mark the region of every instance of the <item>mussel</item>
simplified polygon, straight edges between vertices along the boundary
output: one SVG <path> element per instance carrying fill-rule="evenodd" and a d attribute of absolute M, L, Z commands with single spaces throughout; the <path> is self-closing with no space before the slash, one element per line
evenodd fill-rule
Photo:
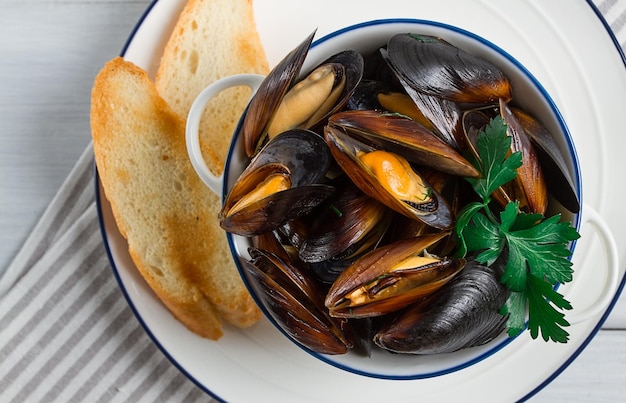
<path fill-rule="evenodd" d="M 261 84 L 251 101 L 243 121 L 242 127 L 246 153 L 250 158 L 261 148 L 265 141 L 285 131 L 293 129 L 314 129 L 330 115 L 343 108 L 356 88 L 362 77 L 364 65 L 362 54 L 352 50 L 346 50 L 333 55 L 315 68 L 303 78 L 298 77 L 313 37 L 314 32 L 281 61 L 268 75 Z"/>
<path fill-rule="evenodd" d="M 455 148 L 459 147 L 462 135 L 461 117 L 462 111 L 461 104 L 487 104 L 496 103 L 500 99 L 511 100 L 511 86 L 507 77 L 498 67 L 486 60 L 465 51 L 437 37 L 414 34 L 397 34 L 388 41 L 387 48 L 380 51 L 401 84 L 421 112 L 431 123 L 443 140 Z"/>
<path fill-rule="evenodd" d="M 339 128 L 354 138 L 370 146 L 396 153 L 416 164 L 436 169 L 454 175 L 466 177 L 478 177 L 479 173 L 474 166 L 453 148 L 439 138 L 430 130 L 418 122 L 401 115 L 370 110 L 360 110 L 356 111 L 346 111 L 334 114 L 328 121 L 329 126 Z"/>
<path fill-rule="evenodd" d="M 415 34 L 399 34 L 392 37 L 387 43 L 387 59 L 391 66 L 410 87 L 423 94 L 460 103 L 474 103 L 483 104 L 494 103 L 501 99 L 508 101 L 512 98 L 511 84 L 505 74 L 491 62 L 467 52 L 437 37 Z"/>
<path fill-rule="evenodd" d="M 348 333 L 343 328 L 348 326 L 339 320 L 330 317 L 323 307 L 321 299 L 322 293 L 311 279 L 301 269 L 297 268 L 288 261 L 266 251 L 250 248 L 251 261 L 243 263 L 247 270 L 255 279 L 263 304 L 275 320 L 281 324 L 281 328 L 297 341 L 306 347 L 318 352 L 326 354 L 345 354 L 353 345 Z"/>
<path fill-rule="evenodd" d="M 330 260 L 335 261 L 350 259 L 374 247 L 383 236 L 391 220 L 391 211 L 378 201 L 364 194 L 348 180 L 340 177 L 340 181 L 332 182 L 337 191 L 311 214 L 286 226 L 300 226 L 298 247 L 300 259 L 308 263 L 317 263 Z"/>
<path fill-rule="evenodd" d="M 507 134 L 511 139 L 511 152 L 520 152 L 522 157 L 522 164 L 517 170 L 516 178 L 498 189 L 493 196 L 501 205 L 517 200 L 524 211 L 543 215 L 546 211 L 548 203 L 548 189 L 544 172 L 537 153 L 529 135 L 508 104 L 501 100 L 497 106 L 465 111 L 463 118 L 463 123 L 465 138 L 465 146 L 478 158 L 476 147 L 477 133 L 485 127 L 493 116 L 500 115 L 507 127 Z"/>
<path fill-rule="evenodd" d="M 526 206 L 529 211 L 540 213 L 546 212 L 547 192 L 565 208 L 574 213 L 580 212 L 580 203 L 565 160 L 551 134 L 537 119 L 517 107 L 503 103 L 493 106 L 468 110 L 463 113 L 463 124 L 466 147 L 476 156 L 475 148 L 477 133 L 485 127 L 494 116 L 501 115 L 508 128 L 508 134 L 512 136 L 512 151 L 522 151 L 524 166 L 519 171 L 520 177 L 516 183 L 511 183 L 494 194 L 494 198 L 503 204 L 516 199 L 520 200 L 522 207 Z M 527 190 L 530 196 L 525 196 Z M 524 181 L 525 187 L 521 186 Z"/>
<path fill-rule="evenodd" d="M 449 235 L 446 231 L 399 241 L 377 248 L 360 258 L 340 274 L 331 287 L 326 296 L 325 304 L 331 316 L 350 318 L 358 318 L 378 316 L 399 310 L 442 287 L 456 275 L 465 265 L 465 260 L 431 255 L 425 250 Z"/>
<path fill-rule="evenodd" d="M 469 260 L 463 270 L 450 281 L 447 285 L 428 297 L 408 308 L 382 329 L 374 337 L 375 344 L 382 348 L 396 353 L 429 354 L 450 353 L 461 349 L 483 345 L 504 332 L 507 317 L 499 313 L 508 296 L 508 289 L 499 281 L 502 271 L 500 267 L 490 267 L 479 264 L 473 260 Z"/>
<path fill-rule="evenodd" d="M 329 167 L 331 158 L 328 148 L 320 136 L 312 132 L 304 130 L 291 130 L 276 137 L 270 142 L 255 156 L 228 193 L 219 215 L 221 227 L 229 232 L 245 236 L 256 235 L 273 230 L 290 220 L 308 213 L 334 192 L 334 187 L 320 183 Z"/>
<path fill-rule="evenodd" d="M 315 31 L 308 36 L 273 68 L 260 85 L 258 90 L 251 100 L 244 117 L 241 126 L 242 135 L 244 139 L 245 150 L 247 155 L 251 158 L 257 151 L 266 127 L 280 104 L 285 94 L 295 81 L 307 54 L 315 34 Z"/>
<path fill-rule="evenodd" d="M 512 114 L 528 136 L 529 136 L 533 144 L 544 173 L 545 181 L 551 195 L 558 201 L 568 210 L 574 213 L 578 213 L 580 209 L 580 202 L 576 193 L 574 184 L 568 170 L 567 165 L 551 133 L 534 117 L 519 108 L 511 107 Z"/>
<path fill-rule="evenodd" d="M 358 86 L 346 105 L 346 110 L 356 110 L 385 111 L 405 116 L 410 118 L 419 123 L 428 129 L 434 132 L 434 128 L 430 122 L 407 94 L 391 86 L 387 83 L 374 80 L 363 79 Z"/>
<path fill-rule="evenodd" d="M 363 143 L 346 134 L 344 130 L 329 124 L 325 129 L 325 137 L 331 152 L 335 160 L 342 169 L 364 193 L 378 200 L 390 208 L 412 219 L 418 220 L 439 229 L 449 229 L 453 224 L 454 218 L 447 204 L 409 163 L 406 159 L 395 153 L 378 149 Z"/>

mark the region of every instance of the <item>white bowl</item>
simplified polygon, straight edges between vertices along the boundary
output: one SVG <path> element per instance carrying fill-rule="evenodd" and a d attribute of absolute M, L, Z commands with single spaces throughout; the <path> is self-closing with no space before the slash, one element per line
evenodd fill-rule
<path fill-rule="evenodd" d="M 582 193 L 577 157 L 573 142 L 561 115 L 547 92 L 528 70 L 510 55 L 490 42 L 474 34 L 452 26 L 429 21 L 411 20 L 389 21 L 381 20 L 348 27 L 330 34 L 314 42 L 308 54 L 302 70 L 306 73 L 330 56 L 348 48 L 368 55 L 387 43 L 388 39 L 395 34 L 409 32 L 437 36 L 464 50 L 488 60 L 500 67 L 509 78 L 513 88 L 513 98 L 516 104 L 540 120 L 552 134 L 565 159 L 579 199 Z M 228 238 L 232 253 L 242 277 L 256 301 L 270 321 L 287 337 L 316 357 L 339 368 L 367 376 L 391 379 L 413 379 L 437 376 L 459 370 L 485 358 L 507 345 L 512 340 L 504 333 L 495 340 L 483 346 L 459 351 L 454 353 L 422 356 L 392 354 L 376 348 L 369 357 L 350 352 L 344 355 L 328 355 L 316 353 L 301 345 L 285 332 L 263 305 L 251 278 L 242 265 L 241 260 L 250 258 L 247 251 L 251 244 L 251 239 L 228 233 Z M 243 138 L 235 134 L 225 166 L 223 194 L 227 193 L 249 161 L 243 148 Z M 570 221 L 578 230 L 580 223 L 580 214 L 573 214 L 563 209 L 563 220 Z M 572 252 L 575 245 L 571 243 Z"/>

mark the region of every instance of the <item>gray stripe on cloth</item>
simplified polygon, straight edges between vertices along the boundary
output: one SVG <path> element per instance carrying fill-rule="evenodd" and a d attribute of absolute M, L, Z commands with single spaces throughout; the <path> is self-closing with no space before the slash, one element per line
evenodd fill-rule
<path fill-rule="evenodd" d="M 131 350 L 132 353 L 136 353 L 133 359 L 129 362 L 124 371 L 119 374 L 112 383 L 116 386 L 115 390 L 108 390 L 95 401 L 98 403 L 102 403 L 111 401 L 116 397 L 120 398 L 119 394 L 127 395 L 124 388 L 134 376 L 144 372 L 148 368 L 147 364 L 156 357 L 159 355 L 155 353 L 154 345 L 148 339 L 147 342 L 143 344 L 143 349 L 140 351 Z M 123 401 L 133 402 L 126 397 L 123 397 Z"/>
<path fill-rule="evenodd" d="M 32 334 L 32 328 L 36 326 L 42 321 L 46 321 L 46 316 L 74 286 L 83 287 L 83 291 L 79 295 L 67 308 L 57 322 L 66 324 L 79 315 L 83 309 L 90 306 L 89 301 L 97 292 L 100 286 L 110 274 L 107 270 L 100 270 L 100 274 L 94 278 L 88 284 L 83 283 L 88 279 L 80 276 L 70 276 L 69 281 L 61 285 L 50 299 L 48 304 L 43 305 L 7 345 L 12 350 L 25 339 L 27 335 Z M 57 349 L 43 366 L 39 367 L 37 371 L 30 373 L 31 380 L 25 384 L 17 395 L 18 401 L 24 401 L 27 396 L 34 391 L 35 385 L 45 380 L 60 361 L 68 355 L 76 344 L 82 337 L 87 328 L 92 326 L 100 312 L 95 311 L 82 320 L 85 320 L 64 343 L 56 342 L 56 338 L 66 326 L 50 326 L 46 332 L 42 334 L 32 348 L 35 351 L 43 350 L 49 345 L 55 345 Z M 0 390 L 7 386 L 2 384 L 9 382 L 26 371 L 38 355 L 30 354 L 22 357 L 9 371 L 9 375 L 0 381 Z M 108 266 L 105 258 L 99 250 L 94 250 L 85 261 L 85 267 L 94 270 Z M 111 301 L 108 297 L 103 303 L 106 307 L 110 307 Z M 101 312 L 105 313 L 108 309 L 99 306 Z M 93 260 L 99 260 L 101 264 L 94 264 Z M 118 294 L 111 294 L 117 298 Z"/>
<path fill-rule="evenodd" d="M 201 389 L 197 388 L 192 388 L 194 389 L 190 389 L 183 399 L 178 400 L 184 402 L 189 402 L 198 401 L 196 402 L 206 401 L 206 396 L 207 396 Z M 215 400 L 211 398 L 212 403 Z"/>
<path fill-rule="evenodd" d="M 99 306 L 95 307 L 93 317 L 87 318 L 83 325 L 74 334 L 66 343 L 72 343 L 73 339 L 83 337 L 82 333 L 86 333 L 85 326 L 94 326 L 98 321 L 104 329 L 78 357 L 65 369 L 63 374 L 42 398 L 43 401 L 51 401 L 59 396 L 77 376 L 81 375 L 85 376 L 86 368 L 92 361 L 98 357 L 98 351 L 105 348 L 110 343 L 118 337 L 125 329 L 124 325 L 133 320 L 132 315 L 115 284 L 109 284 L 112 282 L 108 282 L 98 285 L 104 288 L 108 283 L 108 294 Z M 103 273 L 107 271 L 108 267 L 106 260 L 103 269 Z"/>
<path fill-rule="evenodd" d="M 123 328 L 124 332 L 120 332 L 114 349 L 100 364 L 96 369 L 93 374 L 71 397 L 68 401 L 94 401 L 89 395 L 96 393 L 98 389 L 117 388 L 116 384 L 110 382 L 106 382 L 107 385 L 102 386 L 104 380 L 111 375 L 116 365 L 126 360 L 130 350 L 137 350 L 138 346 L 142 344 L 141 340 L 144 339 L 143 344 L 147 343 L 147 336 L 142 327 L 138 326 L 134 319 L 133 315 L 130 309 L 126 309 L 119 314 L 123 319 L 128 321 Z M 154 347 L 155 353 L 158 353 L 156 347 Z"/>
<path fill-rule="evenodd" d="M 594 2 L 600 11 L 603 15 L 606 15 L 612 7 L 616 4 L 617 0 L 607 0 L 600 2 L 596 1 L 594 1 Z"/>
<path fill-rule="evenodd" d="M 172 379 L 162 395 L 164 401 L 172 401 L 189 402 L 194 401 L 207 400 L 207 396 L 201 389 L 196 387 L 190 388 L 188 387 L 190 382 L 188 378 L 181 372 L 177 370 L 175 375 Z M 176 393 L 169 393 L 174 392 Z"/>
<path fill-rule="evenodd" d="M 30 268 L 45 252 L 50 244 L 58 238 L 59 234 L 63 234 L 73 222 L 94 200 L 93 183 L 93 172 L 94 160 L 92 143 L 90 143 L 77 162 L 29 236 L 22 247 L 4 273 L 0 278 L 0 298 L 4 295 Z"/>
<path fill-rule="evenodd" d="M 0 311 L 0 329 L 5 329 L 15 318 L 15 317 L 23 312 L 24 308 L 40 294 L 44 288 L 48 287 L 53 281 L 62 271 L 63 266 L 67 264 L 68 256 L 74 255 L 76 250 L 81 250 L 90 242 L 99 242 L 95 237 L 98 235 L 98 222 L 93 220 L 79 220 L 76 224 L 75 230 L 68 231 L 63 239 L 62 245 L 58 248 L 50 249 L 48 256 L 53 261 L 47 261 L 40 260 L 39 266 L 45 266 L 38 269 L 36 265 L 30 272 L 32 276 L 37 276 L 35 281 L 25 290 L 20 298 L 13 301 L 12 305 L 8 305 L 12 299 L 6 298 Z M 66 287 L 72 286 L 81 276 L 70 276 L 70 282 L 66 284 Z M 91 254 L 102 254 L 102 246 L 98 243 L 98 247 Z M 0 352 L 0 358 L 4 356 L 3 353 L 8 346 L 4 346 Z M 90 209 L 85 214 L 95 214 L 95 209 Z M 36 322 L 39 318 L 33 317 L 30 322 Z M 40 315 L 46 314 L 41 308 L 39 314 Z M 18 287 L 14 290 L 14 292 L 22 291 Z M 5 314 L 1 316 L 1 312 L 6 310 Z"/>
<path fill-rule="evenodd" d="M 150 387 L 154 385 L 171 385 L 168 381 L 168 377 L 171 379 L 175 374 L 166 370 L 172 366 L 168 359 L 162 356 L 161 359 L 151 369 L 148 375 L 144 378 L 130 395 L 127 400 L 129 402 L 139 402 L 142 398 L 149 401 L 157 401 L 158 398 L 161 401 L 168 401 L 164 396 L 173 394 L 176 391 L 169 390 L 165 388 L 157 392 L 155 389 Z M 149 398 L 150 393 L 146 391 L 152 392 L 154 400 Z"/>
<path fill-rule="evenodd" d="M 40 296 L 44 288 L 54 286 L 53 280 L 62 273 L 62 269 L 67 263 L 67 255 L 73 254 L 77 248 L 82 248 L 90 242 L 96 242 L 98 222 L 88 221 L 83 229 L 66 233 L 71 236 L 63 246 L 59 255 L 53 256 L 54 260 L 50 262 L 43 260 L 40 266 L 46 266 L 39 270 L 37 266 L 28 274 L 32 276 L 38 276 L 37 280 L 22 294 L 21 298 L 17 299 L 9 306 L 10 299 L 3 302 L 3 308 L 10 309 L 0 319 L 0 329 L 9 329 L 18 315 L 23 314 L 28 306 Z M 66 281 L 62 282 L 45 304 L 39 307 L 26 323 L 0 350 L 0 360 L 4 360 L 15 348 L 15 346 L 28 336 L 33 328 L 43 321 L 54 305 L 60 301 L 78 282 L 83 277 L 79 276 L 69 276 Z M 84 262 L 89 263 L 102 257 L 102 251 L 98 248 L 94 248 Z M 0 391 L 5 380 L 3 378 L 0 382 Z M 55 327 L 51 327 L 48 331 L 52 331 Z"/>

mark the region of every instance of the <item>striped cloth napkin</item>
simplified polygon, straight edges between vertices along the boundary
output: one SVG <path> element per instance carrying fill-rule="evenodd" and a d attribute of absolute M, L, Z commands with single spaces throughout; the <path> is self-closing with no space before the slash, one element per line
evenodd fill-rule
<path fill-rule="evenodd" d="M 59 401 L 63 402 L 80 401 L 98 402 L 119 401 L 139 402 L 144 401 L 210 401 L 210 397 L 183 375 L 155 346 L 133 315 L 116 283 L 102 241 L 94 198 L 94 165 L 93 150 L 89 145 L 45 212 L 23 247 L 0 280 L 0 402 Z M 626 44 L 626 1 L 598 0 L 597 5 L 616 34 L 623 48 Z"/>
<path fill-rule="evenodd" d="M 135 318 L 114 278 L 102 240 L 94 196 L 94 165 L 93 148 L 88 146 L 0 282 L 0 402 L 58 401 L 62 402 L 81 401 L 97 402 L 118 401 L 138 402 L 145 401 L 206 401 L 211 399 L 183 375 L 158 349 Z"/>

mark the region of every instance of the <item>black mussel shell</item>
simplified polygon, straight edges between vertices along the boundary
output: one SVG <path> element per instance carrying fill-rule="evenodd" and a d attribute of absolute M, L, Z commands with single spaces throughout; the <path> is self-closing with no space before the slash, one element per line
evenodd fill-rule
<path fill-rule="evenodd" d="M 344 331 L 342 322 L 330 317 L 324 309 L 319 298 L 322 294 L 313 281 L 305 275 L 304 271 L 294 266 L 290 263 L 269 252 L 253 248 L 249 248 L 251 260 L 244 262 L 244 266 L 253 279 L 262 303 L 283 330 L 299 343 L 308 348 L 319 353 L 328 354 L 344 354 L 354 345 Z"/>
<path fill-rule="evenodd" d="M 550 133 L 540 122 L 530 115 L 518 108 L 511 108 L 513 114 L 524 129 L 533 142 L 543 169 L 545 174 L 545 180 L 551 195 L 564 207 L 572 213 L 578 213 L 580 210 L 580 202 L 575 190 L 574 182 L 569 174 L 569 170 L 565 161 L 554 139 Z"/>
<path fill-rule="evenodd" d="M 276 137 L 257 154 L 237 180 L 229 192 L 219 215 L 221 227 L 227 231 L 244 236 L 256 235 L 276 229 L 288 221 L 308 213 L 333 193 L 335 188 L 319 183 L 324 177 L 330 165 L 332 157 L 324 140 L 317 134 L 304 130 L 291 130 Z M 268 194 L 234 213 L 232 209 L 235 204 L 259 185 L 269 173 L 277 172 L 289 178 L 290 185 L 288 189 Z"/>
<path fill-rule="evenodd" d="M 484 266 L 472 260 L 466 264 L 464 269 L 444 287 L 425 299 L 409 308 L 393 321 L 378 332 L 373 341 L 381 348 L 394 352 L 416 354 L 430 354 L 449 353 L 466 348 L 483 345 L 503 333 L 508 318 L 498 313 L 510 294 L 508 290 L 500 281 L 501 269 Z"/>
<path fill-rule="evenodd" d="M 261 84 L 255 95 L 251 100 L 241 126 L 243 134 L 245 149 L 248 157 L 252 157 L 258 149 L 260 140 L 264 134 L 264 131 L 285 94 L 295 81 L 307 55 L 315 33 L 314 31 L 275 66 Z"/>
<path fill-rule="evenodd" d="M 466 177 L 478 177 L 479 173 L 474 166 L 452 147 L 442 140 L 431 131 L 416 121 L 399 115 L 370 110 L 362 110 L 360 111 L 346 111 L 335 114 L 329 120 L 329 125 L 339 127 L 356 139 L 373 147 L 397 153 L 410 161 L 419 165 L 437 169 L 455 175 Z"/>
<path fill-rule="evenodd" d="M 509 80 L 499 68 L 491 62 L 467 52 L 440 39 L 432 36 L 412 34 L 399 34 L 392 37 L 388 42 L 387 50 L 388 60 L 393 68 L 410 87 L 421 93 L 439 98 L 461 103 L 493 103 L 502 98 L 508 101 L 511 97 L 511 86 Z"/>

